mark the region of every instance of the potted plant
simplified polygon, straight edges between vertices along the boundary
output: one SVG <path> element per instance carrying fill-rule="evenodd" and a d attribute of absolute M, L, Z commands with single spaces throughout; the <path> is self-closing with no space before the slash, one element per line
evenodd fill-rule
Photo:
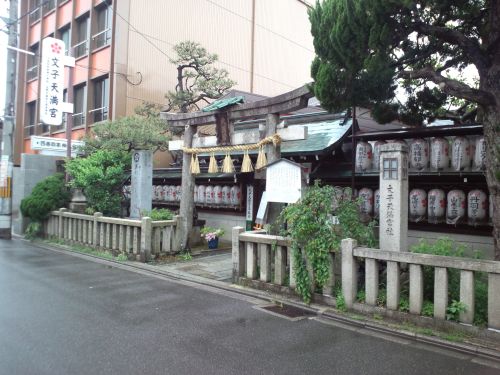
<path fill-rule="evenodd" d="M 219 237 L 223 235 L 224 234 L 224 230 L 220 228 L 207 227 L 203 227 L 200 232 L 202 237 L 207 241 L 209 250 L 210 249 L 216 249 L 218 246 Z"/>

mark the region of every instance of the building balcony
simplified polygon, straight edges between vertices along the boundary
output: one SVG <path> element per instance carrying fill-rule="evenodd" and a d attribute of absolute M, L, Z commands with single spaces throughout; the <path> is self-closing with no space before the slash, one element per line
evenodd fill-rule
<path fill-rule="evenodd" d="M 74 54 L 75 58 L 78 58 L 83 56 L 88 55 L 89 49 L 89 45 L 88 40 L 83 40 L 85 41 L 80 42 L 74 46 L 73 47 Z"/>
<path fill-rule="evenodd" d="M 110 28 L 108 28 L 92 36 L 92 50 L 95 50 L 105 46 L 109 45 L 111 41 L 111 35 L 112 33 Z"/>
<path fill-rule="evenodd" d="M 73 127 L 76 127 L 85 125 L 86 117 L 84 112 L 79 112 L 81 113 L 77 113 L 73 114 Z"/>
<path fill-rule="evenodd" d="M 38 77 L 38 67 L 36 64 L 35 66 L 29 67 L 26 72 L 26 79 L 27 81 L 35 79 Z"/>
<path fill-rule="evenodd" d="M 107 120 L 108 118 L 108 107 L 106 106 L 107 107 L 103 107 L 91 110 L 89 112 L 93 119 L 93 123 L 96 123 Z"/>

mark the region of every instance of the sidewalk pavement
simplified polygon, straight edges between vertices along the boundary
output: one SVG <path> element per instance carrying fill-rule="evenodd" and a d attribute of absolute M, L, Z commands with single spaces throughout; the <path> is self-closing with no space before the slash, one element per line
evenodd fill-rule
<path fill-rule="evenodd" d="M 179 271 L 209 279 L 227 282 L 230 283 L 232 278 L 232 264 L 231 253 L 223 253 L 223 254 L 200 256 L 188 261 L 180 261 L 172 263 L 155 265 L 156 268 L 165 271 Z"/>

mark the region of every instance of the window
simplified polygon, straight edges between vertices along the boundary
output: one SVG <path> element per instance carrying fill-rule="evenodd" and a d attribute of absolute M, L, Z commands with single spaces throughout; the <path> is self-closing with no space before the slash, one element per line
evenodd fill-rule
<path fill-rule="evenodd" d="M 69 51 L 71 44 L 71 34 L 70 32 L 71 30 L 69 25 L 59 30 L 59 39 L 61 39 L 65 44 L 66 49 L 65 51 L 65 55 L 69 55 Z"/>
<path fill-rule="evenodd" d="M 74 53 L 76 58 L 83 56 L 88 54 L 88 35 L 89 29 L 88 25 L 89 23 L 89 19 L 87 15 L 85 17 L 78 19 L 76 23 L 76 40 L 77 44 L 74 47 Z"/>
<path fill-rule="evenodd" d="M 103 79 L 96 80 L 94 84 L 94 104 L 93 108 L 90 112 L 93 116 L 93 121 L 94 123 L 102 121 L 107 120 L 108 116 L 109 90 L 109 80 L 107 77 Z"/>
<path fill-rule="evenodd" d="M 386 180 L 397 180 L 398 178 L 398 162 L 396 158 L 384 158 L 383 161 L 383 179 Z"/>
<path fill-rule="evenodd" d="M 45 0 L 43 4 L 43 7 L 44 13 L 47 13 L 55 9 L 56 3 L 56 1 L 54 0 Z"/>
<path fill-rule="evenodd" d="M 97 33 L 92 37 L 93 43 L 93 50 L 110 44 L 111 38 L 111 31 L 112 13 L 107 5 L 96 10 L 96 19 Z"/>
<path fill-rule="evenodd" d="M 86 100 L 86 85 L 82 85 L 74 88 L 74 96 L 73 100 L 74 104 L 73 125 L 75 127 L 80 126 L 85 124 Z"/>
<path fill-rule="evenodd" d="M 28 137 L 35 134 L 36 116 L 36 102 L 31 102 L 26 104 L 26 114 L 25 118 L 26 118 L 25 124 L 24 137 Z"/>
<path fill-rule="evenodd" d="M 31 0 L 30 3 L 30 8 L 29 17 L 30 23 L 33 23 L 39 20 L 40 18 L 40 0 Z"/>
<path fill-rule="evenodd" d="M 36 44 L 29 48 L 30 52 L 31 52 L 35 55 L 28 55 L 27 62 L 27 75 L 26 80 L 30 80 L 34 79 L 38 77 L 38 70 L 39 50 L 39 46 L 40 45 Z"/>

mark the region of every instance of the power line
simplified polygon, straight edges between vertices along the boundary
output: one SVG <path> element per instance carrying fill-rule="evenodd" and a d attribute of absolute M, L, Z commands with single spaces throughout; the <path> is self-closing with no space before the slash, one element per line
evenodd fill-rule
<path fill-rule="evenodd" d="M 274 82 L 290 88 L 296 88 L 296 87 L 280 81 L 274 79 L 255 72 L 255 70 L 253 73 L 254 75 Z M 173 46 L 176 45 L 168 41 L 158 38 L 157 37 L 136 31 L 135 31 L 145 38 L 147 37 Z M 222 64 L 239 70 L 248 73 L 252 73 L 251 71 L 221 60 L 217 60 L 217 62 Z"/>
<path fill-rule="evenodd" d="M 315 53 L 315 51 L 283 35 L 265 26 L 255 22 L 256 27 L 257 26 L 265 30 L 294 44 L 310 52 Z M 213 5 L 218 7 L 224 10 L 245 20 L 251 23 L 254 23 L 254 21 L 251 19 L 231 10 L 211 0 L 205 0 Z"/>
<path fill-rule="evenodd" d="M 124 21 L 137 33 L 142 37 L 150 44 L 161 53 L 169 59 L 171 58 L 160 48 L 149 39 L 150 38 L 154 39 L 161 42 L 165 43 L 173 47 L 175 44 L 144 33 L 140 31 L 134 26 L 130 22 L 117 12 L 115 7 L 114 12 L 118 16 Z M 291 88 L 296 88 L 290 85 L 262 75 L 231 64 L 220 60 L 217 61 L 221 63 L 232 67 L 248 73 L 252 73 L 260 77 Z M 107 0 L 105 0 L 106 5 L 113 10 L 112 4 L 109 4 Z"/>
<path fill-rule="evenodd" d="M 47 1 L 42 2 L 37 8 L 29 10 L 20 16 L 15 20 L 8 22 L 6 22 L 7 28 L 8 28 L 13 25 L 20 22 L 22 19 L 40 9 L 51 1 L 53 0 L 45 0 Z M 5 29 L 1 29 L 0 31 L 8 32 L 7 31 L 9 30 Z"/>

